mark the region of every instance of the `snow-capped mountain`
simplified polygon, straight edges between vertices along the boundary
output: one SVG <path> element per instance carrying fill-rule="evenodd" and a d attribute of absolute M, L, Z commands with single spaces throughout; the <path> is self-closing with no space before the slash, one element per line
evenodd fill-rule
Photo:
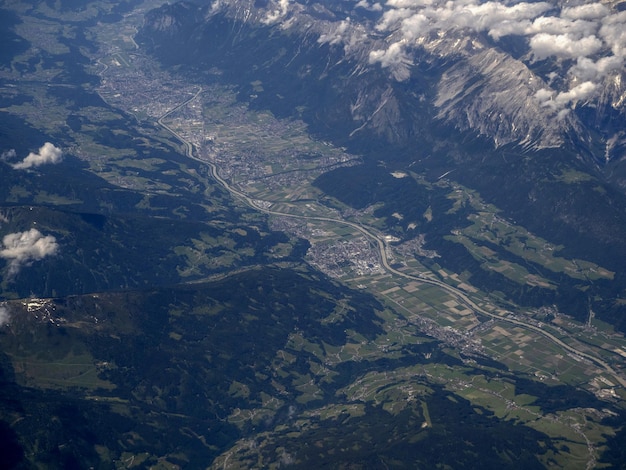
<path fill-rule="evenodd" d="M 394 141 L 412 134 L 410 118 L 399 111 L 398 100 L 406 101 L 408 94 L 395 91 L 413 88 L 414 99 L 436 119 L 487 137 L 497 146 L 514 143 L 533 149 L 561 146 L 573 136 L 587 148 L 600 145 L 603 155 L 592 155 L 597 163 L 621 157 L 626 119 L 626 96 L 624 59 L 626 55 L 626 11 L 611 3 L 549 2 L 504 2 L 469 0 L 389 0 L 385 2 L 261 0 L 216 0 L 197 7 L 190 3 L 168 5 L 148 16 L 144 34 L 151 31 L 163 37 L 184 37 L 196 44 L 194 59 L 202 60 L 202 49 L 214 47 L 206 42 L 207 24 L 230 20 L 233 26 L 221 39 L 236 51 L 240 47 L 254 48 L 245 32 L 255 28 L 275 41 L 279 35 L 293 44 L 291 62 L 275 61 L 288 67 L 297 63 L 300 57 L 307 57 L 309 69 L 299 67 L 299 78 L 323 79 L 330 71 L 342 68 L 346 93 L 354 89 L 368 91 L 350 97 L 350 103 L 337 100 L 346 109 L 336 110 L 345 118 L 350 116 L 354 133 L 369 129 Z M 371 76 L 385 77 L 387 85 L 371 88 Z M 324 68 L 318 63 L 325 59 Z"/>

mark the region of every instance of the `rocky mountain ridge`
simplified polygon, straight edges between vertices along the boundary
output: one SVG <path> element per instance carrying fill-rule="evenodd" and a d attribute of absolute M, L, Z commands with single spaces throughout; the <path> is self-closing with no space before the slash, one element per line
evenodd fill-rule
<path fill-rule="evenodd" d="M 439 4 L 428 13 L 418 7 L 421 2 L 391 1 L 384 5 L 361 2 L 310 2 L 237 0 L 167 5 L 147 16 L 144 32 L 179 39 L 201 45 L 206 24 L 217 21 L 231 21 L 233 25 L 222 47 L 228 42 L 232 48 L 244 41 L 244 29 L 258 29 L 272 38 L 282 34 L 298 45 L 285 65 L 290 67 L 306 54 L 311 64 L 300 64 L 297 74 L 300 78 L 317 73 L 312 79 L 324 80 L 327 74 L 340 68 L 343 75 L 344 94 L 350 95 L 349 102 L 335 101 L 343 118 L 352 121 L 351 137 L 367 129 L 393 143 L 405 145 L 414 131 L 411 116 L 399 111 L 398 101 L 414 100 L 410 107 L 426 110 L 433 118 L 464 131 L 475 132 L 491 140 L 495 146 L 517 144 L 531 150 L 559 147 L 570 143 L 579 148 L 597 165 L 623 157 L 626 111 L 625 72 L 620 50 L 612 55 L 607 51 L 608 43 L 594 53 L 594 61 L 581 55 L 573 66 L 575 51 L 541 51 L 533 42 L 542 32 L 529 38 L 494 31 L 516 17 L 535 19 L 532 24 L 567 22 L 561 16 L 575 17 L 563 4 L 519 4 L 509 7 L 489 2 L 469 6 L 484 10 L 482 18 L 472 13 L 471 9 Z M 441 19 L 447 7 L 449 15 L 464 13 L 480 23 L 481 18 L 492 27 L 470 25 L 458 18 Z M 542 27 L 546 32 L 579 28 L 579 23 L 592 23 L 586 19 L 570 19 L 568 25 Z M 575 48 L 584 38 L 569 33 L 568 38 L 553 33 L 552 40 L 565 42 Z M 606 18 L 626 22 L 624 14 L 611 7 L 601 5 Z M 327 57 L 323 70 L 310 60 L 313 55 Z M 488 6 L 500 11 L 500 22 L 494 25 L 496 13 L 489 13 Z M 370 87 L 373 80 L 386 82 L 384 86 Z M 254 66 L 271 67 L 271 61 Z M 594 72 L 593 80 L 582 81 Z M 354 96 L 350 89 L 360 90 Z"/>

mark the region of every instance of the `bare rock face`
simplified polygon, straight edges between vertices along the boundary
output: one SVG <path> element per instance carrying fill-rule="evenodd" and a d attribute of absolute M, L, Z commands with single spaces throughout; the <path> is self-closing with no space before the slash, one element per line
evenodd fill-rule
<path fill-rule="evenodd" d="M 540 106 L 534 96 L 544 85 L 543 81 L 531 72 L 520 62 L 495 49 L 483 49 L 445 71 L 439 84 L 435 105 L 438 110 L 437 117 L 452 122 L 457 128 L 465 130 L 472 129 L 493 140 L 496 146 L 512 143 L 518 143 L 526 147 L 538 148 L 555 147 L 563 144 L 564 129 L 573 125 L 570 118 L 559 119 L 556 112 L 548 112 Z"/>

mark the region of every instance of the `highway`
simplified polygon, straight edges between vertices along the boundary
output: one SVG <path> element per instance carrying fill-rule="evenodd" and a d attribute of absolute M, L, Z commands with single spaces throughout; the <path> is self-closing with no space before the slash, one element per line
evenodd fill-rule
<path fill-rule="evenodd" d="M 479 306 L 463 291 L 436 279 L 407 274 L 393 268 L 389 263 L 387 255 L 387 248 L 385 240 L 371 230 L 358 224 L 345 220 L 319 216 L 310 216 L 280 212 L 260 206 L 257 200 L 233 187 L 219 175 L 217 166 L 212 162 L 194 156 L 193 145 L 162 121 L 173 113 L 198 97 L 204 90 L 200 89 L 191 97 L 164 114 L 157 120 L 158 124 L 175 136 L 184 145 L 186 157 L 208 166 L 211 177 L 235 197 L 253 209 L 271 215 L 316 221 L 320 221 L 346 225 L 358 231 L 373 241 L 377 244 L 381 262 L 385 270 L 391 274 L 423 283 L 433 285 L 445 290 L 463 304 L 477 313 L 500 321 L 509 323 L 536 332 L 568 352 L 592 362 L 603 369 L 614 378 L 622 387 L 626 388 L 626 380 L 619 375 L 610 365 L 601 359 L 585 352 L 581 351 L 566 343 L 549 332 L 544 330 L 537 326 L 517 319 L 492 313 Z"/>

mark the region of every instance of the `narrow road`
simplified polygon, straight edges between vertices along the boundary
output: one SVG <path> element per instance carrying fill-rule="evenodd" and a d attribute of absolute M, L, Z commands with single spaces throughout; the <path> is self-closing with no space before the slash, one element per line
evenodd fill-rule
<path fill-rule="evenodd" d="M 505 322 L 510 323 L 535 332 L 543 336 L 565 350 L 581 358 L 589 360 L 602 368 L 619 382 L 622 387 L 626 388 L 626 380 L 619 375 L 611 366 L 601 359 L 579 350 L 569 345 L 549 332 L 544 330 L 537 326 L 515 319 L 491 313 L 478 305 L 464 292 L 439 280 L 407 274 L 397 270 L 390 265 L 387 256 L 385 241 L 379 236 L 363 226 L 349 221 L 319 216 L 310 216 L 279 212 L 258 205 L 257 201 L 241 191 L 233 187 L 219 175 L 217 167 L 213 162 L 203 160 L 195 156 L 193 152 L 193 145 L 170 127 L 163 122 L 165 118 L 195 99 L 203 92 L 202 87 L 191 97 L 164 114 L 156 122 L 171 133 L 184 145 L 186 156 L 209 167 L 211 177 L 215 180 L 234 196 L 250 207 L 264 213 L 277 216 L 336 223 L 349 226 L 376 242 L 383 267 L 390 273 L 394 275 L 439 287 L 452 295 L 461 303 L 478 313 Z"/>

